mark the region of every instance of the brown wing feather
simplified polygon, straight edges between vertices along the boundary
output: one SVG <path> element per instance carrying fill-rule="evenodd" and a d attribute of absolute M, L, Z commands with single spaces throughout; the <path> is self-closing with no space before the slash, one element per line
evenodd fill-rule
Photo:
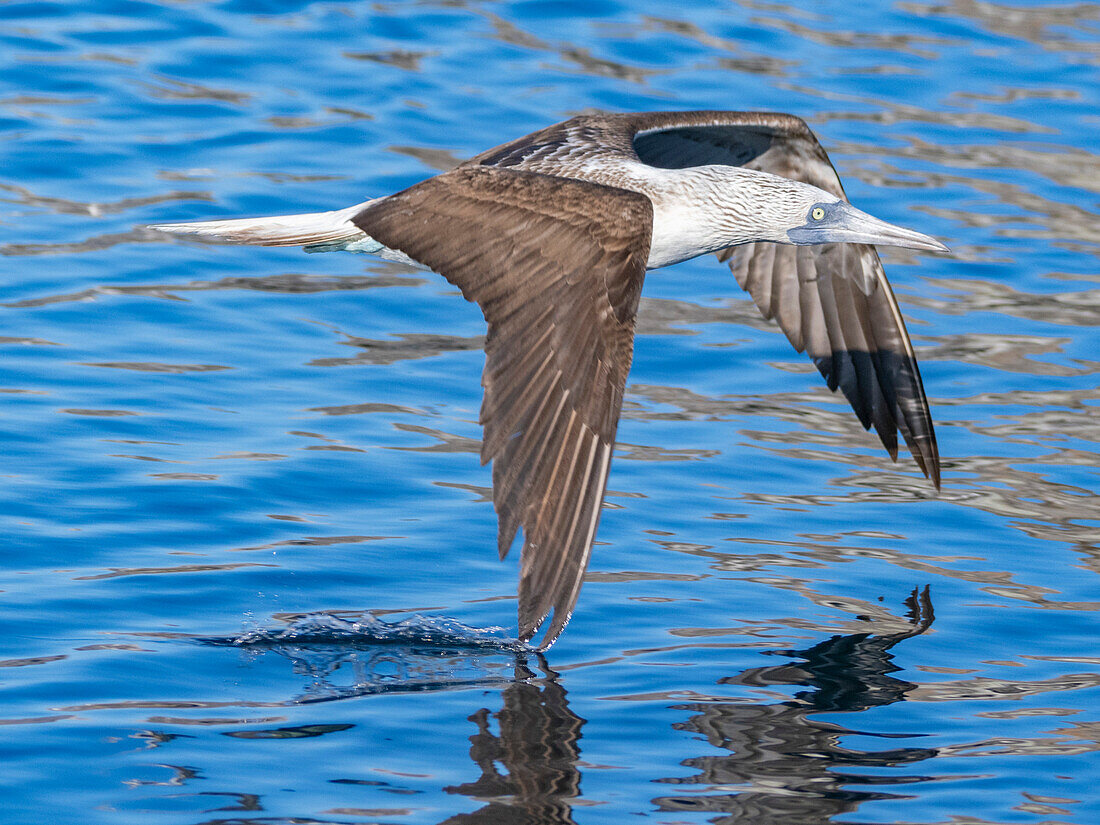
<path fill-rule="evenodd" d="M 940 486 L 939 456 L 932 421 L 912 344 L 874 246 L 851 244 L 796 247 L 761 242 L 727 249 L 718 254 L 767 318 L 776 320 L 797 351 L 806 351 L 833 390 L 841 389 L 866 428 L 874 427 L 887 450 L 896 459 L 897 432 L 901 432 L 921 470 Z M 623 122 L 635 133 L 634 147 L 642 161 L 664 168 L 685 168 L 694 165 L 720 163 L 743 166 L 809 183 L 846 200 L 841 182 L 822 147 L 804 121 L 789 115 L 757 113 L 694 112 L 636 115 Z"/>
<path fill-rule="evenodd" d="M 650 245 L 653 207 L 644 195 L 585 182 L 508 169 L 470 166 L 435 177 L 365 208 L 352 221 L 374 239 L 439 272 L 481 307 L 489 326 L 481 419 L 484 429 L 482 462 L 493 461 L 494 501 L 499 520 L 499 551 L 505 556 L 520 526 L 524 531 L 519 590 L 519 635 L 528 640 L 553 611 L 542 646 L 550 644 L 564 627 L 576 601 L 598 521 L 633 345 L 633 327 Z"/>

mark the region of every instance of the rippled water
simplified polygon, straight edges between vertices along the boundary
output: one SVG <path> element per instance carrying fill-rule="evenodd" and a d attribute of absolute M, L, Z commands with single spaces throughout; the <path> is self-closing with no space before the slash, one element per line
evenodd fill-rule
<path fill-rule="evenodd" d="M 668 4 L 655 2 L 101 2 L 0 4 L 0 444 L 4 453 L 0 745 L 3 823 L 418 823 L 457 822 L 1050 823 L 1098 821 L 1100 452 L 1100 6 L 950 2 Z M 334 208 L 399 189 L 488 147 L 585 110 L 766 109 L 799 113 L 820 133 L 859 208 L 946 240 L 951 256 L 885 255 L 918 350 L 944 456 L 944 489 L 937 495 L 908 458 L 895 465 L 712 259 L 650 274 L 599 542 L 574 621 L 545 658 L 515 650 L 515 559 L 497 562 L 488 470 L 477 462 L 483 321 L 443 280 L 366 258 L 178 242 L 139 228 L 160 221 Z"/>

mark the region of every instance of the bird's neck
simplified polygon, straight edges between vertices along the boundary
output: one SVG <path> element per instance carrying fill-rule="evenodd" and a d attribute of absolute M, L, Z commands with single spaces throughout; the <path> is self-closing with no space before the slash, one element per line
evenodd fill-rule
<path fill-rule="evenodd" d="M 653 200 L 654 210 L 653 234 L 647 268 L 653 269 L 673 264 L 732 246 L 755 241 L 784 239 L 768 222 L 760 205 L 771 194 L 765 191 L 778 179 L 769 174 L 728 166 L 705 166 L 679 170 L 649 169 L 647 185 L 643 190 Z"/>

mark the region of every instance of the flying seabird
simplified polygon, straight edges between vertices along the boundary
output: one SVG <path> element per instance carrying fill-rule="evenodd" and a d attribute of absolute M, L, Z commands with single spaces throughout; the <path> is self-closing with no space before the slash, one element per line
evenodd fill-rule
<path fill-rule="evenodd" d="M 767 319 L 774 319 L 797 351 L 808 353 L 832 390 L 842 390 L 865 429 L 873 427 L 895 461 L 899 431 L 920 468 L 938 489 L 940 469 L 935 433 L 912 345 L 874 245 L 944 252 L 947 248 L 929 236 L 886 223 L 852 207 L 825 152 L 803 120 L 787 114 L 698 111 L 580 115 L 482 153 L 453 169 L 394 194 L 335 211 L 302 215 L 158 225 L 151 228 L 236 243 L 364 252 L 434 270 L 480 306 L 488 325 L 484 374 L 482 464 L 491 461 L 500 557 L 504 558 L 521 526 L 524 533 L 518 593 L 519 639 L 527 641 L 548 621 L 541 649 L 555 641 L 574 609 L 595 536 L 633 348 L 634 324 L 645 272 L 713 252 L 724 261 Z"/>

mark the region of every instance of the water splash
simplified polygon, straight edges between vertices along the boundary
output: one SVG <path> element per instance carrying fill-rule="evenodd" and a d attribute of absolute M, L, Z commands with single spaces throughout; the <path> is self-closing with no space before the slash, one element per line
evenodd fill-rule
<path fill-rule="evenodd" d="M 521 653 L 530 649 L 524 642 L 506 637 L 501 627 L 473 628 L 450 618 L 415 614 L 397 621 L 386 622 L 370 614 L 362 614 L 352 620 L 326 613 L 305 614 L 287 626 L 278 628 L 257 628 L 234 637 L 207 637 L 200 640 L 204 643 L 250 649 L 267 649 L 286 646 L 333 646 L 351 649 L 375 648 L 381 646 L 410 647 L 423 656 L 434 652 L 440 655 L 451 655 L 460 651 L 481 652 Z"/>
<path fill-rule="evenodd" d="M 285 704 L 315 703 L 382 693 L 401 693 L 481 688 L 501 688 L 515 680 L 516 657 L 523 658 L 530 649 L 525 643 L 506 637 L 502 628 L 473 628 L 444 617 L 415 615 L 389 623 L 366 613 L 351 620 L 323 613 L 305 615 L 284 628 L 258 628 L 236 636 L 199 638 L 201 644 L 238 648 L 254 660 L 271 653 L 289 660 L 294 673 L 307 679 L 301 691 Z"/>

